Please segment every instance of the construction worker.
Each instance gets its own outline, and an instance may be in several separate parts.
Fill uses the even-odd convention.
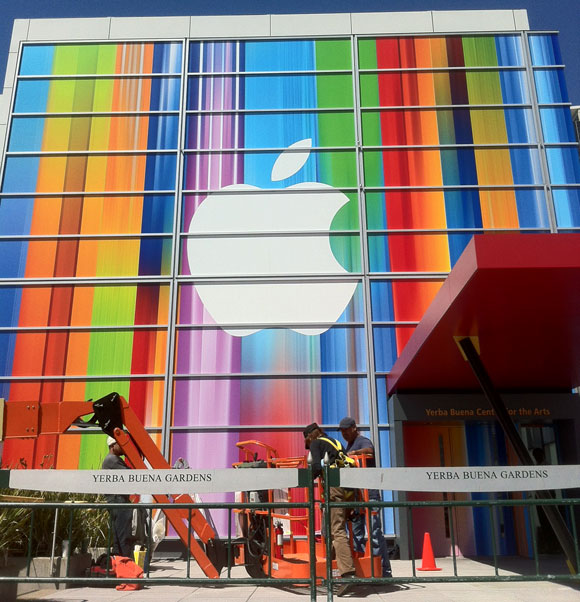
[[[341,443],[327,435],[315,422],[305,428],[303,432],[306,449],[310,450],[312,458],[313,477],[316,478],[322,474],[322,461],[328,453],[329,466],[334,467],[339,467],[348,460],[342,449]],[[330,531],[338,569],[343,580],[355,577],[355,568],[346,530],[347,508],[330,508]],[[330,487],[329,493],[330,501],[342,502],[353,499],[353,491],[340,487]],[[349,591],[352,584],[346,583],[338,589],[337,596],[343,596]]]
[[[132,534],[132,526],[133,510],[129,508],[118,508],[111,510],[112,526],[112,554],[130,558],[133,558],[133,548],[134,542]],[[109,436],[107,440],[109,451],[108,455],[104,458],[102,465],[102,470],[129,470],[129,468],[122,458],[123,452],[120,446],[114,438]],[[130,502],[129,496],[119,494],[117,495],[105,495],[105,498],[108,503],[126,503]]]
[[[372,441],[360,433],[355,420],[351,417],[345,417],[340,421],[339,426],[342,436],[347,443],[346,453],[351,457],[357,454],[368,454],[373,456],[367,460],[367,467],[375,467],[374,448]],[[392,577],[392,571],[387,546],[382,528],[380,512],[372,515],[371,522],[373,554],[382,558],[382,577]],[[365,536],[366,522],[364,514],[360,513],[353,517],[351,522],[352,526],[354,547],[357,552],[364,552],[366,540]],[[381,501],[381,496],[379,491],[375,489],[368,489],[369,501]]]

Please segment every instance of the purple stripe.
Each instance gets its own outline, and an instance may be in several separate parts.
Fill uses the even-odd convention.
[[[240,424],[240,381],[176,380],[174,395],[173,424],[177,426],[223,426]],[[219,329],[207,331],[181,331],[179,335],[176,368],[179,375],[194,375],[206,373],[237,373],[241,367],[241,340]],[[240,435],[235,432],[206,434],[182,433],[173,435],[172,462],[179,457],[185,458],[193,468],[228,467],[239,458],[235,445]],[[243,172],[239,167],[235,178],[236,157],[230,153],[223,155],[192,155],[186,164],[185,185],[188,189],[215,189],[243,181]],[[189,126],[190,147],[195,148],[199,128],[202,149],[232,148],[235,143],[235,117],[231,115],[207,115],[193,119]],[[243,104],[236,100],[231,78],[215,78],[212,92],[211,79],[203,87],[201,109],[233,109]],[[206,72],[234,71],[236,67],[236,46],[230,43],[202,43],[203,60]],[[185,285],[181,286],[179,324],[214,324],[192,286]],[[195,210],[204,199],[198,195],[193,195],[184,202],[184,224],[187,229]],[[190,274],[185,249],[182,253],[182,274]],[[215,515],[216,523],[220,532],[225,532],[225,517]]]

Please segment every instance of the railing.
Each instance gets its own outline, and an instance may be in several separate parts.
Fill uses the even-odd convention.
[[[496,513],[498,508],[530,508],[552,505],[567,509],[566,514],[569,528],[573,537],[576,567],[580,565],[580,553],[578,539],[578,528],[575,515],[580,509],[580,499],[537,500],[533,499],[450,501],[378,502],[330,502],[328,489],[340,470],[325,479],[325,502],[315,499],[311,469],[300,469],[299,482],[309,493],[305,502],[204,503],[194,504],[138,504],[139,508],[146,510],[149,524],[147,549],[152,550],[152,509],[183,509],[188,512],[190,523],[192,510],[210,510],[219,509],[227,512],[227,537],[220,540],[225,548],[225,557],[219,580],[210,579],[192,571],[192,559],[188,557],[184,577],[152,577],[147,562],[143,579],[127,579],[108,576],[103,577],[71,576],[68,562],[66,575],[41,577],[30,574],[33,558],[32,537],[35,527],[35,515],[41,510],[49,509],[68,516],[69,541],[75,521],[82,520],[83,513],[89,511],[107,511],[119,508],[135,508],[135,504],[85,504],[0,502],[0,518],[6,508],[16,507],[28,510],[30,514],[26,574],[18,576],[0,576],[0,587],[5,583],[67,584],[77,586],[129,583],[168,585],[226,586],[245,585],[298,585],[310,587],[310,600],[316,600],[316,587],[321,586],[326,588],[328,600],[333,600],[333,587],[341,580],[333,573],[331,563],[326,563],[324,574],[317,573],[317,559],[320,566],[321,549],[325,549],[325,558],[332,558],[330,537],[319,543],[312,517],[322,518],[322,534],[330,532],[329,520],[331,511],[334,507],[367,508],[367,518],[372,509],[394,508],[407,515],[408,537],[410,543],[411,575],[384,578],[376,575],[373,560],[373,545],[367,544],[371,559],[371,577],[351,579],[353,584],[398,584],[420,582],[473,582],[554,580],[579,583],[580,575],[576,570],[569,570],[542,572],[536,537],[536,518],[534,512],[527,512],[531,536],[533,569],[531,574],[500,574],[500,559],[496,537]],[[456,508],[487,508],[490,516],[493,557],[493,575],[473,575],[461,574],[456,551],[456,534],[454,530],[454,520],[450,521],[451,558],[452,574],[417,573],[417,560],[420,556],[414,548],[413,509],[438,506],[452,513]],[[272,525],[282,508],[301,511],[307,534],[301,537],[307,544],[309,563],[308,577],[272,577],[274,562],[274,531]],[[267,519],[267,543],[264,547],[264,576],[256,578],[237,576],[236,552],[246,543],[244,539],[233,536],[236,511],[248,511],[257,512]],[[110,547],[112,530],[110,519],[106,547]],[[371,529],[367,519],[367,536],[370,541]]]

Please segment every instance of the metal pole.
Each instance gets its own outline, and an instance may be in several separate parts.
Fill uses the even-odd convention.
[[[308,462],[308,484],[309,518],[308,527],[310,570],[310,598],[311,602],[316,602],[317,581],[316,579],[317,557],[316,552],[315,529],[315,509],[314,486],[314,481],[312,475],[312,467],[311,462]],[[312,459],[310,455],[308,459]]]
[[[517,430],[503,401],[494,386],[470,338],[466,336],[458,342],[480,385],[486,398],[494,410],[496,417],[519,459],[522,465],[534,466],[535,462]],[[542,507],[566,556],[569,568],[573,573],[577,573],[578,568],[576,558],[574,541],[557,507],[552,505]],[[535,492],[537,499],[554,499],[549,490]]]
[[[333,586],[332,563],[332,543],[330,529],[330,492],[329,477],[328,454],[325,454],[325,458],[323,461],[323,475],[324,501],[324,530],[326,555],[327,602],[333,602]]]
[[[51,570],[51,575],[54,576],[55,574],[54,556],[55,556],[56,535],[59,512],[59,508],[55,508],[55,517],[54,522],[53,533],[51,553],[51,564],[50,562]]]

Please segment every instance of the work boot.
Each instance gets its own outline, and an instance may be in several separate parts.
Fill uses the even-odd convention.
[[[346,581],[345,583],[341,584],[337,590],[336,597],[344,597],[347,593],[351,592],[355,584],[347,581],[356,577],[356,572],[351,572],[341,575],[341,579]]]

